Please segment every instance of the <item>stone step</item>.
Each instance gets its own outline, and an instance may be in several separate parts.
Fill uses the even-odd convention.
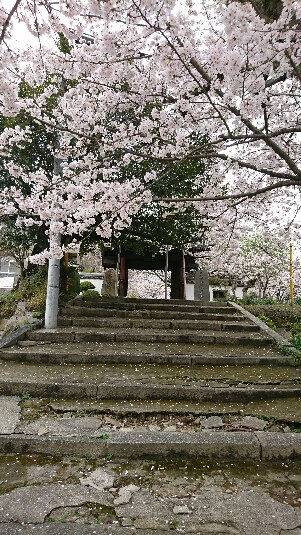
[[[204,303],[197,301],[180,301],[173,304],[171,300],[163,301],[159,303],[155,300],[149,302],[142,300],[133,301],[130,299],[126,300],[112,299],[101,299],[85,297],[79,297],[81,298],[76,298],[69,303],[69,306],[76,306],[92,308],[101,308],[121,310],[131,310],[168,311],[172,312],[197,313],[213,313],[232,314],[237,311],[232,305],[217,303]]]
[[[261,366],[246,365],[240,366],[216,366],[205,365],[187,366],[186,363],[182,365],[146,364],[98,364],[92,365],[62,364],[46,364],[42,365],[26,363],[0,361],[1,367],[0,377],[5,380],[24,381],[45,381],[51,383],[85,383],[93,385],[98,384],[123,385],[128,384],[135,384],[143,389],[147,385],[161,385],[178,386],[186,385],[211,386],[213,382],[217,387],[235,385],[241,386],[272,385],[288,386],[301,384],[300,366],[278,366],[274,364]]]
[[[103,319],[90,317],[91,318],[81,317],[65,317],[59,317],[59,326],[72,326],[102,328],[114,327],[116,329],[126,329],[130,328],[141,329],[178,330],[188,330],[192,331],[199,330],[211,330],[231,332],[260,332],[260,327],[245,321],[235,322],[224,322],[195,320],[171,320],[161,319],[156,320],[152,318],[142,319],[135,319],[129,318],[125,319],[117,318],[107,318]]]
[[[160,304],[175,305],[188,305],[207,306],[214,307],[222,305],[223,306],[230,306],[227,302],[211,301],[192,300],[176,299],[170,299],[160,298],[162,299],[146,298],[122,297],[113,297],[101,296],[98,300],[105,303],[106,302],[118,304],[122,303],[129,304],[127,303],[137,304],[142,307],[145,304],[150,304],[156,306]],[[75,302],[83,300],[88,301],[95,301],[95,297],[87,296],[78,296],[69,302]]]
[[[21,410],[21,425],[26,425],[33,422],[41,427],[49,420],[51,428],[53,422],[66,425],[67,429],[72,426],[79,429],[100,428],[105,432],[121,428],[132,429],[142,425],[144,429],[155,425],[157,429],[152,428],[148,430],[164,430],[172,425],[176,427],[178,431],[184,430],[217,429],[237,430],[241,428],[257,430],[269,429],[278,423],[291,424],[301,423],[301,397],[291,397],[287,398],[274,398],[266,400],[233,403],[227,402],[204,402],[194,403],[190,401],[172,400],[105,400],[43,400],[35,398],[24,400],[19,403]],[[256,420],[245,419],[246,416],[256,418]],[[99,417],[95,424],[95,416]],[[212,416],[219,417],[213,420]],[[207,421],[208,417],[212,420]]]
[[[69,306],[61,309],[61,315],[69,317],[74,316],[100,318],[108,318],[112,317],[121,318],[144,318],[180,320],[194,320],[225,321],[238,322],[246,320],[245,316],[241,315],[233,308],[231,312],[226,314],[212,312],[204,313],[201,308],[201,312],[178,312],[168,311],[146,310],[123,310],[104,308],[92,308],[81,306]]]
[[[235,345],[221,346],[217,344],[208,346],[199,346],[184,344],[159,344],[148,344],[136,342],[123,343],[119,342],[111,343],[86,343],[82,342],[79,346],[73,343],[61,344],[30,341],[19,341],[18,347],[7,348],[0,350],[1,359],[7,361],[32,362],[40,363],[65,364],[150,364],[184,365],[188,366],[203,365],[217,366],[258,365],[295,366],[295,358],[284,355],[272,347],[262,348],[239,347]]]
[[[82,327],[62,327],[49,330],[43,329],[27,333],[28,340],[39,341],[62,342],[62,343],[73,342],[124,342],[128,341],[147,342],[162,342],[169,343],[173,342],[203,344],[237,344],[251,346],[265,346],[273,344],[274,340],[260,333],[235,333],[210,331],[192,332],[183,330],[180,332],[176,330],[171,330],[167,332],[157,331],[154,329],[145,330],[136,328],[134,333],[132,329],[119,329],[117,332],[113,329],[105,329],[100,330]]]
[[[244,445],[257,444],[258,448],[255,458],[248,446],[248,460],[296,460],[301,458],[301,434],[289,432],[281,425],[275,426],[274,419],[270,420],[247,415],[255,408],[252,403],[243,406],[241,402],[234,405],[225,404],[220,412],[220,416],[212,415],[212,409],[216,413],[220,406],[214,404],[210,409],[206,403],[193,406],[190,400],[185,407],[178,401],[174,402],[161,400],[153,405],[149,400],[144,407],[137,400],[128,404],[123,400],[118,404],[109,400],[95,401],[90,403],[70,400],[44,402],[40,399],[27,399],[18,403],[17,397],[3,398],[0,401],[4,411],[0,420],[0,453],[7,453],[56,455],[59,451],[61,455],[74,455],[95,458],[110,456],[119,459],[146,457],[154,458],[163,455],[164,458],[182,454],[205,459],[210,458],[224,462],[229,459],[228,455],[238,458],[245,455]],[[282,414],[289,406],[289,399],[270,399],[271,403],[278,404],[278,411],[282,402]],[[296,423],[296,418],[290,421],[293,430]],[[294,398],[294,403],[300,403],[300,398]],[[184,412],[188,407],[192,411],[188,414]],[[259,402],[266,405],[270,402]]]
[[[222,462],[242,460],[250,462],[258,461],[301,460],[301,434],[291,433],[245,432],[218,432],[214,433],[194,432],[186,433],[168,432],[133,432],[128,433],[114,432],[107,437],[100,436],[95,438],[85,437],[63,437],[16,434],[0,434],[0,453],[6,453],[55,455],[71,455],[75,457],[87,457],[91,459],[110,458],[116,459],[160,458],[161,460],[173,456],[189,458],[194,457]]]
[[[5,411],[5,404],[2,397],[2,424],[0,418],[0,451],[52,454],[58,453],[96,458],[110,455],[127,459],[143,456],[164,458],[168,456],[179,455],[217,459],[279,459],[285,453],[286,458],[301,458],[301,438],[296,434],[283,432],[287,425],[289,430],[301,424],[301,373],[293,358],[279,353],[272,340],[229,305],[217,303],[183,302],[117,299],[81,299],[64,308],[62,321],[73,323],[50,330],[41,329],[28,333],[28,339],[20,342],[20,346],[1,350],[0,394],[7,400],[12,399],[19,412],[19,422],[13,426]],[[11,431],[4,431],[7,423]],[[269,439],[267,434],[278,438]]]
[[[45,416],[37,417],[31,421],[21,420],[14,431],[28,435],[69,436],[75,436],[98,437],[108,435],[117,431],[126,433],[135,431],[140,433],[151,432],[167,432],[188,433],[232,431],[232,432],[252,430],[268,430],[274,426],[275,430],[275,421],[270,422],[264,419],[248,415],[238,415],[237,413],[208,416],[201,413],[197,416],[190,414],[171,413],[167,415],[154,413],[151,415],[143,413],[138,414],[132,413],[123,417],[114,413],[99,413],[91,415],[78,415],[74,412],[61,415],[52,413]],[[284,420],[284,424],[279,422],[277,430],[273,432],[289,432],[290,428]],[[293,425],[300,422],[294,420]],[[29,414],[25,413],[27,419]]]
[[[301,386],[286,386],[282,387],[271,385],[253,386],[249,389],[246,385],[234,387],[200,386],[190,385],[140,385],[128,383],[124,384],[96,383],[76,383],[58,382],[54,384],[46,381],[34,381],[28,380],[20,381],[10,380],[0,381],[0,395],[9,396],[21,396],[26,395],[57,399],[63,398],[80,399],[105,399],[109,398],[131,400],[157,400],[161,399],[190,400],[198,402],[227,402],[236,403],[241,402],[245,403],[253,401],[266,400],[277,398],[293,398],[301,396]]]
[[[249,366],[232,366],[228,368],[213,366],[186,367],[188,366],[120,365],[45,365],[23,364],[8,362],[1,362],[0,395],[22,395],[27,394],[47,398],[108,399],[169,399],[201,401],[240,402],[264,399],[301,396],[300,369],[291,367],[286,368],[274,366],[253,367]]]
[[[81,316],[106,317],[139,318],[169,319],[202,320],[233,321],[245,321],[246,318],[235,309],[228,307],[225,312],[216,311],[211,307],[205,309],[209,312],[204,312],[204,308],[197,308],[197,310],[192,312],[171,310],[158,310],[153,308],[145,310],[138,307],[134,309],[120,309],[116,308],[96,307],[83,306],[79,303],[77,306],[68,304],[70,305],[63,307],[60,314],[70,316]]]

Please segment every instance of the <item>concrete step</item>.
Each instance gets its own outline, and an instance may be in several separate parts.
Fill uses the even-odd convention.
[[[264,399],[301,396],[300,368],[278,366],[233,366],[229,367],[205,366],[189,367],[185,366],[135,365],[48,365],[38,365],[1,361],[0,395],[21,395],[28,394],[45,398],[98,399],[168,399],[200,401],[241,402]]]
[[[162,319],[158,320],[151,318],[137,319],[129,318],[125,319],[117,318],[107,318],[103,319],[90,317],[72,317],[61,316],[59,319],[59,326],[73,326],[97,328],[104,328],[113,327],[116,329],[127,329],[129,328],[140,329],[179,330],[188,330],[192,331],[199,330],[214,330],[219,331],[234,332],[238,331],[243,332],[260,332],[260,327],[257,326],[246,321],[234,322],[224,322],[195,320],[170,320]]]
[[[26,395],[55,399],[65,398],[70,399],[105,399],[109,398],[129,400],[157,400],[161,399],[190,400],[197,402],[210,402],[230,403],[247,402],[282,398],[301,398],[301,386],[286,386],[282,387],[270,385],[253,386],[249,389],[246,385],[240,386],[227,387],[188,385],[138,385],[134,383],[115,384],[98,382],[92,383],[76,383],[58,382],[54,384],[45,380],[32,381],[28,380],[17,381],[12,378],[4,381],[0,380],[0,395],[7,396],[21,396]]]
[[[100,458],[108,454],[121,458],[181,455],[217,459],[264,459],[301,458],[301,437],[284,431],[287,425],[289,431],[301,424],[301,373],[293,358],[279,353],[272,340],[228,304],[211,304],[119,299],[79,299],[64,309],[62,321],[72,323],[52,330],[43,329],[31,332],[20,345],[0,351],[0,392],[2,396],[2,421],[0,425],[0,451],[52,454],[58,451],[63,454]],[[12,400],[15,412],[19,411],[19,422],[13,426],[10,416],[6,416],[4,400]]]
[[[301,459],[301,434],[292,433],[244,432],[192,433],[146,432],[114,432],[109,435],[92,438],[88,437],[70,437],[29,435],[21,434],[0,434],[0,453],[37,454],[57,456],[58,452],[62,455],[71,455],[75,457],[87,457],[91,459],[99,459],[109,457],[115,459],[135,459],[147,457],[153,459],[158,458],[162,460],[171,457],[198,458],[221,462],[244,460],[249,462],[262,461],[292,461]]]
[[[41,341],[60,342],[64,343],[71,342],[115,342],[134,341],[168,343],[175,342],[184,343],[207,344],[237,344],[251,346],[267,346],[273,344],[272,339],[260,333],[235,333],[212,331],[197,331],[197,332],[182,330],[170,330],[166,333],[161,330],[150,329],[146,330],[137,328],[135,330],[131,329],[119,329],[117,332],[113,329],[104,329],[100,330],[82,327],[63,327],[49,330],[43,329],[27,333],[28,340],[37,341]]]
[[[5,398],[1,397],[0,401],[2,409],[0,421],[0,453],[18,453],[17,464],[21,453],[34,454],[57,455],[58,451],[63,455],[96,458],[109,456],[118,459],[145,457],[154,458],[158,456],[162,458],[178,455],[185,455],[185,461],[189,456],[222,461],[243,458],[247,460],[296,460],[301,458],[301,436],[297,433],[288,432],[277,419],[278,428],[274,429],[276,418],[271,420],[247,415],[253,410],[252,402],[243,406],[241,401],[235,404],[225,403],[223,407],[216,403],[209,407],[208,403],[194,404],[191,400],[184,406],[179,402],[159,400],[153,404],[150,400],[143,405],[136,400],[129,403],[123,400],[119,402],[108,400],[85,402],[68,400],[64,401],[44,401],[40,399],[25,399],[19,403],[16,397]],[[289,399],[272,398],[271,403],[278,403],[278,411],[282,401],[282,413],[288,407]],[[292,431],[296,422],[295,418],[290,422]],[[211,414],[220,410],[220,417]],[[300,398],[294,398],[294,403],[300,403]],[[192,411],[187,415],[187,408]],[[269,402],[259,402],[263,405]]]
[[[207,306],[214,307],[222,305],[223,306],[228,306],[228,302],[210,301],[193,300],[175,299],[168,299],[160,298],[162,299],[145,298],[123,297],[110,297],[102,296],[97,299],[104,303],[106,302],[118,304],[122,303],[129,304],[127,303],[137,304],[141,306],[145,304],[150,304],[156,306],[161,304],[174,305],[188,305]],[[87,296],[78,296],[69,302],[75,302],[83,300],[88,301],[95,301],[95,297]]]
[[[8,348],[0,350],[1,360],[10,361],[62,364],[66,363],[91,364],[129,364],[159,364],[192,366],[199,365],[225,366],[248,365],[261,365],[294,366],[296,362],[294,358],[283,354],[272,347],[265,348],[252,348],[245,346],[230,345],[224,346],[219,344],[199,346],[173,343],[167,344],[158,343],[152,344],[147,344],[139,342],[89,343],[82,342],[79,346],[73,343],[60,344],[30,341],[20,341],[17,347]]]
[[[0,361],[0,375],[1,379],[27,381],[45,381],[56,383],[72,383],[103,384],[107,383],[119,385],[128,383],[136,384],[142,388],[146,385],[170,385],[175,386],[190,385],[208,386],[212,383],[218,387],[223,386],[236,385],[240,386],[273,385],[287,386],[301,384],[301,375],[300,366],[292,366],[286,367],[273,364],[263,366],[250,364],[241,366],[213,366],[207,365],[187,366],[186,364],[169,366],[164,364],[103,364],[87,365],[67,364],[63,365],[51,364],[42,365],[26,363]]]
[[[126,430],[133,430],[138,427],[143,431],[148,430],[164,430],[171,426],[176,426],[176,431],[213,429],[212,431],[224,429],[229,430],[249,429],[258,430],[268,429],[279,423],[287,425],[301,423],[301,397],[289,397],[247,402],[200,402],[169,400],[109,400],[104,399],[95,401],[91,400],[44,400],[33,398],[24,400],[19,403],[21,410],[21,427],[33,422],[35,427],[45,427],[46,421],[49,421],[49,428],[56,426],[79,429],[102,428],[103,433],[118,429]],[[258,419],[256,420],[244,419],[247,415]],[[223,421],[211,419],[211,416],[217,416]],[[24,433],[25,427],[22,427]]]
[[[144,433],[149,432],[174,433],[208,432],[217,433],[224,431],[230,431],[234,432],[254,430],[267,430],[276,425],[274,420],[270,422],[262,418],[234,413],[230,415],[223,413],[219,416],[207,416],[202,413],[196,414],[171,413],[167,415],[154,413],[129,413],[123,417],[114,412],[110,414],[100,413],[89,415],[78,415],[74,412],[61,414],[51,413],[40,417],[36,415],[33,421],[21,420],[14,431],[28,435],[68,436],[81,437],[94,437],[109,436],[117,431],[125,433],[131,432]],[[272,432],[281,432],[288,427],[287,422],[278,422],[278,431]],[[294,422],[290,422],[292,429],[299,421],[294,420]],[[28,419],[28,413],[24,414]]]
[[[81,297],[75,299],[70,302],[69,306],[76,306],[92,308],[101,308],[121,310],[138,310],[163,311],[197,313],[212,313],[233,314],[236,309],[226,303],[204,303],[197,301],[178,301],[174,302],[171,300],[157,302],[157,300],[137,300],[127,299],[123,300],[115,299],[101,299],[85,297]]]
[[[74,316],[100,318],[109,318],[113,317],[120,318],[129,318],[133,319],[140,318],[152,319],[189,320],[215,321],[219,322],[224,321],[238,322],[243,321],[247,321],[245,317],[237,312],[234,308],[227,310],[227,313],[215,313],[213,308],[209,309],[214,311],[205,313],[201,308],[199,312],[181,312],[166,310],[162,311],[137,309],[138,310],[124,310],[105,308],[90,308],[87,306],[68,306],[61,309],[61,316],[72,317]]]

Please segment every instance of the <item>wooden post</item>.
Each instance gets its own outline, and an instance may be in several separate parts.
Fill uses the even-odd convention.
[[[126,261],[125,257],[122,253],[120,257],[119,279],[119,289],[118,294],[121,298],[126,296],[127,286],[127,276]]]
[[[178,279],[178,270],[176,266],[174,264],[171,269],[171,293],[170,295],[171,299],[176,299],[178,296],[178,286],[179,288]]]
[[[182,263],[183,281],[183,292],[182,290],[183,297],[182,297],[185,301],[186,299],[186,273],[185,258],[185,254],[183,249],[182,252]]]
[[[178,281],[179,279],[178,288],[178,299],[185,299],[185,289],[184,291],[185,283],[184,273],[183,264],[183,259],[182,257],[181,262],[178,268]]]
[[[119,289],[120,271],[120,267],[121,251],[121,247],[119,244],[117,257],[116,274],[116,281],[117,295],[119,295]]]
[[[167,301],[168,297],[168,287],[167,283],[168,271],[168,259],[169,261],[168,257],[169,247],[167,244],[166,249],[166,254],[165,271],[165,298]]]

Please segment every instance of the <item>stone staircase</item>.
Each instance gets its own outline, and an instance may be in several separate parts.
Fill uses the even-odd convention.
[[[222,459],[272,459],[301,457],[301,434],[291,432],[297,430],[301,423],[301,374],[294,358],[283,354],[276,348],[272,339],[230,304],[112,298],[77,298],[61,311],[58,328],[51,330],[40,329],[28,333],[27,339],[15,346],[0,350],[1,365],[0,392],[11,405],[7,410],[9,431],[0,433],[0,451],[52,454],[58,453],[100,458],[106,456],[129,458],[147,456],[189,455]]]

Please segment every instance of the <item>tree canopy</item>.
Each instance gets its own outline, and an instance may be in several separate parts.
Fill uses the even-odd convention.
[[[203,0],[166,0],[161,4],[147,0],[90,0],[53,4],[47,0],[39,2],[17,0],[11,9],[1,0],[0,60],[3,71],[0,94],[2,113],[13,120],[25,114],[36,124],[43,126],[48,136],[59,131],[59,143],[49,146],[49,152],[61,160],[60,173],[50,176],[39,167],[29,171],[24,163],[10,165],[9,172],[14,178],[14,185],[6,184],[0,195],[0,212],[4,215],[21,214],[22,222],[29,225],[38,220],[51,232],[76,237],[94,229],[98,235],[110,239],[139,218],[139,209],[151,201],[158,203],[158,211],[185,209],[198,211],[201,220],[207,217],[215,218],[221,228],[227,229],[241,217],[258,217],[271,202],[285,203],[287,214],[298,204],[301,175],[300,164],[300,4],[299,0],[237,2]],[[191,191],[182,188],[169,190],[168,181],[180,166],[205,166],[210,161],[210,181]],[[0,136],[1,153],[10,160],[11,146],[26,151],[26,145],[33,142],[33,131],[19,124],[4,129]],[[30,47],[19,46],[16,36],[21,22],[32,36]],[[41,262],[48,256],[62,254],[59,247],[38,257]],[[49,99],[58,99],[52,114],[46,113]],[[31,194],[16,186],[24,177]],[[33,90],[20,95],[20,82]],[[139,171],[120,179],[125,168]],[[72,45],[58,47],[51,42],[53,34],[57,42]],[[192,133],[201,142],[191,144]],[[91,36],[89,42],[83,38],[83,31]]]

